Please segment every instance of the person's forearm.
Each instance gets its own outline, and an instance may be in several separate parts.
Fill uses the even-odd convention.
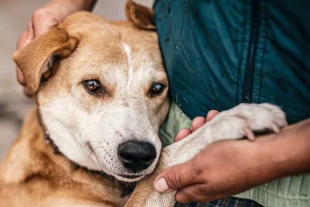
[[[79,11],[80,10],[92,11],[92,10],[94,7],[97,1],[98,0],[67,0],[65,1],[69,2],[68,1],[75,5],[79,7]],[[64,2],[65,0],[52,0],[52,1],[56,1],[57,3],[57,1],[61,3],[66,3]]]
[[[310,119],[290,126],[285,128],[278,134],[265,135],[257,138],[252,144],[249,144],[248,147],[252,153],[249,154],[249,158],[245,160],[245,165],[249,168],[248,173],[251,185],[254,186],[266,183],[283,177],[300,174],[309,173],[310,171]]]
[[[83,0],[84,2],[84,7],[88,9],[85,10],[91,11],[92,11],[92,10],[94,7],[97,1],[98,0]]]
[[[281,172],[283,176],[286,176],[298,174],[309,173],[310,171],[310,118],[297,124],[289,126],[279,133],[274,140],[271,148],[275,151],[271,153],[275,156],[272,156],[271,158],[276,166]]]

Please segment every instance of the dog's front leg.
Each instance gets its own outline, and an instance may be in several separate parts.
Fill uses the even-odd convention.
[[[153,182],[157,175],[167,168],[187,161],[192,158],[208,145],[217,141],[224,140],[239,139],[243,137],[254,138],[253,131],[259,131],[268,129],[276,133],[283,127],[287,125],[284,114],[279,107],[268,104],[241,104],[231,109],[223,112],[219,114],[214,118],[199,129],[186,138],[163,149],[159,163],[154,173],[150,176],[143,179],[138,185],[126,205],[126,207],[140,207],[144,206],[149,207],[172,207],[175,202],[175,195],[176,191],[168,193],[157,193],[153,187]]]

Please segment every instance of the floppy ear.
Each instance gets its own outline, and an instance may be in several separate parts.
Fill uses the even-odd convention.
[[[151,30],[155,30],[154,13],[154,11],[150,8],[137,4],[130,0],[128,0],[126,4],[125,12],[128,20],[129,21],[133,23],[138,27],[144,29]]]
[[[75,49],[77,47],[78,41],[75,37],[69,37],[68,33],[64,30],[56,26],[50,29],[49,31],[35,39],[30,43],[13,54],[13,59],[17,65],[20,69],[24,77],[27,88],[29,89],[31,93],[35,93],[38,89],[40,84],[41,79],[43,76],[46,80],[51,74],[54,62],[57,60],[68,57]]]

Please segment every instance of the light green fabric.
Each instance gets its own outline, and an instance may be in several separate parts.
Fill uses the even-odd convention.
[[[170,105],[169,113],[166,120],[161,126],[160,130],[159,131],[159,136],[162,142],[163,146],[164,147],[172,143],[173,143],[174,138],[175,136],[181,129],[188,128],[191,126],[191,121],[181,110],[175,103],[176,102],[172,102]]]
[[[310,207],[310,174],[303,174],[305,175],[294,176],[288,177],[273,181],[273,182],[259,186],[237,195],[235,196],[237,197],[250,199],[255,201],[266,207]]]
[[[306,174],[304,175],[299,175],[288,177],[273,181],[273,182],[259,186],[237,195],[235,197],[250,199],[255,201],[266,207],[310,207],[310,174]],[[175,136],[179,130],[191,126],[191,121],[181,110],[173,101],[171,104],[169,113],[167,119],[160,129],[159,135],[163,143],[163,146],[166,146],[172,143]]]

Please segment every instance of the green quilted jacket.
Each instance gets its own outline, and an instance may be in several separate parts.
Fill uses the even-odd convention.
[[[154,4],[155,20],[164,61],[170,83],[171,97],[174,102],[167,121],[161,131],[162,137],[165,144],[169,144],[179,128],[187,126],[195,116],[205,116],[209,110],[214,109],[221,111],[229,109],[243,102],[252,103],[262,103],[266,102],[278,105],[285,111],[289,123],[292,124],[310,117],[310,0],[304,0],[166,0],[156,0]],[[310,206],[310,175],[301,175],[282,179],[269,184],[262,185],[238,196],[253,199],[265,206],[274,207],[297,206]],[[181,110],[186,114],[182,115]]]

